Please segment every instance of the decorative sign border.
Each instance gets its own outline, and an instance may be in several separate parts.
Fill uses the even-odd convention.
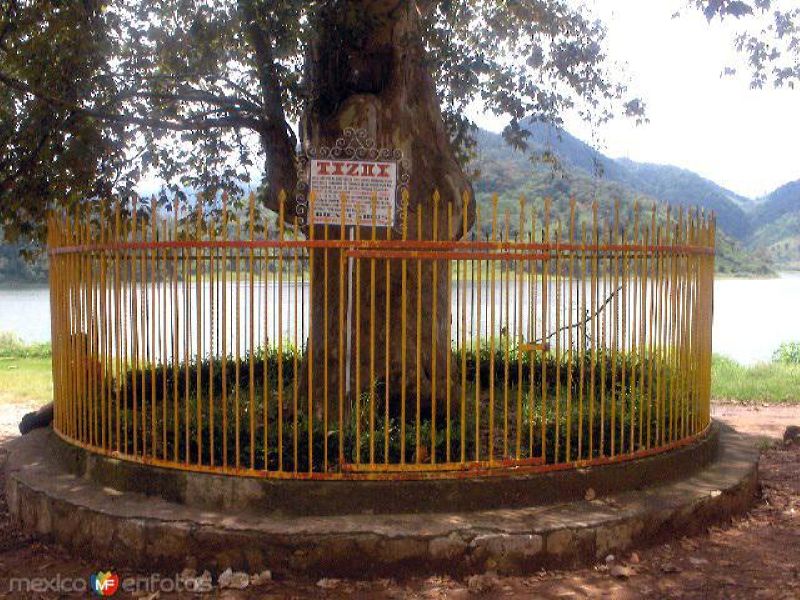
[[[333,147],[324,146],[318,149],[308,148],[298,159],[298,167],[299,173],[296,194],[296,212],[300,226],[307,225],[309,209],[310,177],[310,165],[312,160],[323,160],[334,159],[361,161],[392,162],[397,163],[397,185],[395,197],[395,221],[394,228],[400,227],[397,221],[397,215],[401,214],[403,192],[409,189],[410,177],[410,161],[404,157],[403,152],[399,149],[378,148],[375,142],[364,129],[346,128],[342,137],[338,139]]]

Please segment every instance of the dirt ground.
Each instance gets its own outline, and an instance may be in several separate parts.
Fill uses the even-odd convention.
[[[760,467],[762,492],[751,513],[728,525],[710,528],[704,534],[606,559],[590,567],[567,571],[543,571],[528,577],[498,577],[490,573],[460,580],[448,577],[406,578],[372,581],[282,579],[242,591],[215,588],[204,598],[434,598],[507,597],[542,598],[639,598],[800,599],[800,445],[785,446],[776,440],[790,424],[800,425],[800,407],[716,405],[713,415],[752,437],[753,443],[763,449]],[[10,524],[4,499],[0,499],[0,597],[56,598],[65,596],[51,591],[39,594],[9,593],[10,577],[85,578],[99,569],[114,569],[114,565],[95,564],[74,558],[57,546],[18,534]],[[14,422],[15,415],[0,414],[0,441],[16,434],[8,424]],[[190,598],[197,594],[139,594],[143,598]],[[120,577],[150,575],[119,570]],[[13,407],[13,411],[24,413],[27,407]]]
[[[800,405],[746,405],[730,403],[717,403],[712,405],[712,417],[726,422],[742,433],[765,438],[781,438],[787,426],[792,425],[800,425]]]
[[[36,410],[40,407],[33,404],[29,401],[15,401],[0,397],[0,445],[19,434],[18,426],[21,419],[26,413]]]

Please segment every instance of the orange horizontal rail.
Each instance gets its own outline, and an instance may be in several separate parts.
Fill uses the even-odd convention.
[[[354,258],[377,259],[437,260],[476,260],[499,261],[547,261],[551,259],[550,254],[540,254],[523,253],[503,254],[487,252],[423,251],[414,250],[404,251],[378,250],[354,250],[346,252],[346,256]]]
[[[476,251],[487,250],[514,252],[534,251],[595,253],[618,252],[646,253],[650,255],[657,253],[668,253],[672,255],[713,255],[715,250],[705,246],[685,245],[599,244],[594,245],[506,242],[408,240],[311,240],[239,240],[136,242],[70,245],[50,248],[48,252],[51,256],[70,254],[88,254],[121,251],[171,250],[188,249],[281,249],[336,249],[365,250],[371,249],[390,250],[456,250],[466,248]],[[475,252],[469,252],[469,258],[477,258]]]

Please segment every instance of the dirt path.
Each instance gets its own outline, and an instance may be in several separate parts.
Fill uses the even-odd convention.
[[[800,405],[747,405],[728,403],[712,404],[712,416],[727,423],[739,431],[751,435],[772,438],[781,438],[787,426],[792,425],[800,425]]]
[[[215,589],[205,597],[234,598],[292,597],[367,598],[452,598],[485,597],[585,598],[776,599],[781,600],[800,599],[800,447],[775,444],[763,452],[760,466],[762,493],[752,513],[727,526],[711,528],[704,534],[613,558],[590,567],[571,571],[544,571],[529,577],[498,577],[488,574],[462,580],[440,577],[364,581],[276,581],[262,588],[239,591]],[[0,597],[32,597],[28,594],[7,594],[11,577],[85,577],[101,568],[114,567],[75,559],[59,547],[21,536],[10,526],[4,499],[0,502]],[[800,407],[776,407],[755,409],[738,405],[724,405],[714,407],[714,415],[752,436],[753,443],[764,445],[763,437],[779,437],[788,424],[800,424]],[[162,594],[148,598],[190,598],[194,595]],[[62,596],[49,592],[34,597],[53,598]],[[120,576],[147,575],[123,571]]]
[[[28,401],[15,401],[4,398],[0,391],[0,445],[10,439],[19,435],[19,422],[26,413],[39,409],[39,403]]]

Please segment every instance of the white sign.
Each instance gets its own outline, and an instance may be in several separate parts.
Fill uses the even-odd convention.
[[[314,224],[327,224],[336,225],[342,223],[342,210],[344,202],[344,225],[373,226],[373,197],[375,206],[375,225],[382,227],[390,227],[394,225],[397,182],[397,162],[327,159],[312,159],[310,163],[310,192],[314,194],[314,203],[311,217]]]

